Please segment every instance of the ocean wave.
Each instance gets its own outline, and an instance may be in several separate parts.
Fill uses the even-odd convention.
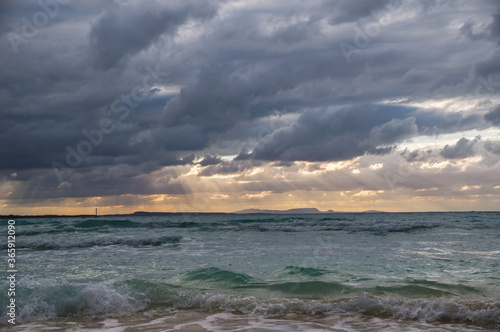
[[[271,301],[262,301],[252,297],[243,297],[220,294],[212,294],[208,293],[194,296],[186,307],[190,309],[200,309],[210,311],[226,311],[237,313],[260,315],[267,317],[280,317],[289,314],[295,314],[313,316],[331,315],[337,313],[360,313],[368,316],[380,318],[393,318],[407,320],[417,320],[429,322],[471,324],[486,327],[496,327],[500,325],[500,302],[495,300],[485,301],[473,300],[465,301],[442,299],[418,299],[414,300],[376,297],[364,294],[348,299],[333,301],[309,301],[294,299],[282,299]],[[181,308],[186,304],[181,302]]]
[[[30,227],[19,227],[16,231],[16,235],[31,236],[46,234],[82,232],[86,232],[103,231],[104,229],[121,228],[135,228],[142,227],[140,223],[127,220],[111,220],[90,219],[82,221],[66,221],[62,222],[58,221],[46,221],[38,223],[21,223],[16,220],[16,226],[32,226]]]
[[[307,280],[303,281],[278,280],[276,281],[266,281],[252,277],[246,274],[229,271],[212,267],[210,268],[203,268],[188,272],[182,275],[181,279],[183,283],[200,289],[214,289],[237,290],[245,292],[260,291],[261,294],[273,294],[287,296],[292,295],[311,298],[340,294],[349,294],[354,288],[334,281]],[[311,274],[316,269],[310,268],[302,268],[304,272]],[[301,268],[296,268],[294,272],[299,272]],[[293,272],[294,269],[286,269]]]
[[[158,221],[134,221],[126,219],[122,220],[89,219],[81,222],[71,224],[78,229],[93,228],[91,229],[100,228],[189,228],[205,226],[217,226],[222,224],[220,223],[200,223],[189,221],[174,221],[170,220]]]
[[[380,295],[394,294],[395,295],[401,295],[409,297],[420,297],[443,296],[452,295],[456,296],[473,295],[473,296],[482,295],[482,291],[476,288],[467,285],[459,284],[450,284],[429,280],[407,279],[405,280],[395,281],[393,285],[383,286],[377,286],[369,291],[371,294]]]
[[[325,269],[321,269],[309,267],[290,266],[286,266],[284,270],[284,274],[293,276],[294,275],[298,275],[310,277],[319,277],[333,273],[334,272]]]
[[[96,228],[78,229],[71,225],[60,225],[59,227],[53,228],[42,227],[32,228],[27,228],[29,229],[24,228],[18,229],[16,232],[17,235],[28,236],[32,236],[44,234],[65,233],[70,233],[78,231],[79,232],[92,232],[97,230]]]
[[[195,228],[200,231],[211,231],[211,232],[232,230],[233,231],[244,231],[251,230],[263,232],[300,232],[323,231],[341,231],[353,233],[362,232],[370,232],[378,235],[396,232],[408,233],[418,231],[426,231],[443,225],[437,224],[429,224],[366,223],[337,221],[296,221],[291,220],[286,222],[274,220],[274,222],[265,220],[258,220],[230,223],[207,223],[185,222],[135,222],[123,220],[102,220],[87,220],[78,223],[58,225],[50,228],[45,225],[38,227],[19,229],[17,234],[27,236],[32,236],[46,234],[79,232],[79,233],[100,231],[114,231],[117,227],[118,229],[141,228],[157,229],[166,228],[177,228],[182,229]]]
[[[105,226],[116,228],[134,228],[141,227],[141,223],[132,221],[127,219],[123,220],[114,220],[94,219],[90,219],[74,223],[72,226],[79,228],[86,228],[107,227]]]
[[[309,216],[305,217],[291,216],[249,216],[237,218],[233,217],[226,219],[214,219],[192,218],[188,220],[179,218],[166,218],[162,220],[155,220],[140,218],[115,219],[107,218],[81,219],[46,219],[35,222],[22,220],[16,221],[17,228],[15,233],[25,236],[60,233],[110,232],[125,231],[131,229],[192,229],[205,232],[229,231],[238,232],[242,231],[275,232],[315,232],[319,231],[328,232],[367,233],[384,236],[393,233],[413,233],[426,232],[440,227],[445,228],[455,228],[467,230],[478,229],[494,229],[498,228],[497,220],[489,216],[482,219],[467,219],[457,223],[455,219],[437,221],[436,218],[424,218],[418,219],[391,215],[391,219],[384,215],[376,218],[360,214],[347,217],[335,216]]]
[[[129,315],[141,310],[160,305],[177,309],[206,311],[211,312],[224,312],[271,317],[279,317],[291,314],[310,316],[321,316],[339,313],[358,313],[371,317],[410,320],[418,320],[428,322],[472,324],[483,327],[500,327],[500,301],[493,299],[478,300],[453,298],[429,298],[385,297],[370,295],[366,293],[352,296],[327,300],[309,300],[279,297],[263,300],[253,296],[245,296],[212,292],[202,292],[157,281],[133,280],[118,282],[113,284],[99,283],[91,283],[81,284],[64,281],[21,279],[17,285],[19,293],[17,300],[17,321],[23,323],[65,317],[113,317]],[[0,309],[2,324],[6,324],[6,312],[3,307]],[[6,292],[1,292],[0,300],[4,300]],[[4,283],[2,290],[9,286]]]
[[[37,223],[33,221],[29,221],[20,219],[18,221],[16,218],[16,225],[21,226],[33,225]],[[0,224],[4,224],[7,225],[9,219],[0,219]]]
[[[227,230],[228,227],[235,228],[235,225],[223,223],[201,223],[186,221],[179,222],[169,221],[160,221],[138,222],[127,220],[110,220],[90,219],[88,220],[74,222],[56,223],[55,226],[50,223],[46,223],[34,224],[35,223],[26,224],[26,226],[33,226],[28,228],[19,228],[16,233],[25,236],[32,236],[44,234],[67,233],[77,232],[81,233],[88,232],[114,232],[118,229],[132,229],[141,228],[150,229],[177,228],[181,229],[196,228],[203,231],[216,231],[219,229]]]
[[[405,279],[401,280],[394,280],[386,284],[369,287],[358,285],[345,284],[334,280],[317,280],[334,273],[328,270],[291,266],[287,266],[277,280],[266,281],[241,273],[219,269],[214,267],[197,269],[183,274],[179,277],[183,284],[195,288],[207,290],[237,290],[245,292],[261,290],[260,294],[272,294],[280,296],[296,296],[302,298],[309,298],[324,299],[336,295],[342,295],[367,293],[378,296],[404,296],[410,298],[423,298],[453,296],[483,296],[482,291],[470,286],[459,284],[449,284],[426,280]]]
[[[351,222],[356,220],[351,218],[335,217],[324,217],[326,218],[321,218],[320,221],[347,221]]]
[[[294,216],[292,217],[274,216],[271,218],[266,218],[258,217],[256,216],[255,218],[245,219],[238,219],[230,220],[229,222],[242,224],[257,223],[280,223],[295,222],[305,220],[310,220],[310,218],[306,217],[298,217]]]
[[[429,230],[443,225],[436,223],[413,224],[395,223],[356,223],[324,221],[326,222],[296,222],[290,223],[260,224],[253,225],[246,228],[252,228],[259,231],[290,232],[326,231],[341,231],[353,233],[364,232],[368,232],[377,234],[384,233],[393,233],[397,232],[406,233]]]
[[[129,315],[147,307],[148,300],[139,296],[132,290],[118,290],[104,283],[70,283],[64,280],[60,281],[50,280],[35,280],[28,278],[23,278],[16,284],[16,322],[23,323],[53,319],[63,317],[112,317]],[[7,324],[6,305],[0,308],[1,315],[0,324]],[[5,292],[0,295],[1,303],[6,303],[2,297]]]
[[[229,285],[234,286],[240,286],[252,284],[258,284],[262,282],[260,280],[250,276],[243,273],[239,273],[220,269],[213,267],[208,268],[203,268],[188,272],[183,275],[182,278],[183,281],[200,283],[207,284],[216,284],[220,286],[225,286]]]
[[[400,319],[421,320],[429,322],[474,324],[480,326],[500,326],[500,302],[497,300],[470,300],[442,299],[438,298],[426,299],[386,298],[375,297],[364,294],[353,299],[341,303],[341,308],[346,311],[351,311],[362,313],[366,315],[378,317],[390,317]]]
[[[322,298],[335,295],[346,295],[356,291],[355,288],[344,284],[332,281],[316,281],[302,281],[274,282],[264,286],[256,286],[259,288],[265,289],[276,295],[288,295],[299,296],[302,298]],[[246,288],[250,288],[253,286],[251,285]]]
[[[29,240],[23,239],[16,242],[16,248],[20,249],[41,250],[54,250],[61,249],[82,248],[106,246],[117,245],[122,245],[138,247],[141,246],[158,246],[170,243],[177,243],[183,238],[180,236],[158,236],[156,237],[144,237],[140,238],[134,237],[109,237],[75,238],[58,239],[58,241],[42,238],[30,238]],[[1,246],[2,250],[8,248],[6,243]]]

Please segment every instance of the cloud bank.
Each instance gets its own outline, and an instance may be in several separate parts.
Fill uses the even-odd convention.
[[[364,1],[274,1],[270,3],[246,0],[204,1],[128,1],[99,2],[46,0],[38,2],[2,2],[0,13],[0,69],[0,173],[1,213],[30,213],[64,211],[80,213],[96,205],[115,213],[138,209],[163,210],[229,211],[250,207],[274,208],[277,203],[286,208],[309,206],[356,210],[358,206],[394,210],[411,209],[410,201],[421,199],[420,209],[491,209],[498,204],[500,120],[500,8],[496,1],[414,1],[396,0]],[[458,189],[466,186],[476,188],[474,192]],[[368,189],[374,195],[355,195]],[[452,206],[440,205],[445,196]]]

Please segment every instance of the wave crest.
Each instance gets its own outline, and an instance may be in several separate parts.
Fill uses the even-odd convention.
[[[81,239],[76,238],[74,239],[70,238],[56,242],[42,238],[32,238],[28,240],[22,239],[24,240],[16,242],[16,247],[20,249],[41,250],[54,250],[61,249],[84,248],[104,246],[119,245],[132,246],[136,247],[143,246],[158,246],[171,243],[172,244],[177,243],[183,238],[180,236],[159,236],[155,237],[144,237],[140,238],[132,237],[117,237],[113,238],[109,237],[87,238]],[[6,243],[0,247],[5,250],[8,244]]]
[[[407,320],[419,320],[429,322],[471,324],[484,327],[500,327],[500,302],[494,299],[484,300],[461,300],[448,298],[414,299],[398,297],[380,297],[364,293],[348,298],[338,298],[327,300],[305,300],[289,298],[275,298],[264,300],[255,297],[200,291],[157,281],[137,280],[122,281],[113,284],[97,283],[81,284],[50,280],[34,280],[25,278],[18,281],[19,294],[17,303],[18,321],[23,323],[65,317],[112,317],[129,315],[149,307],[161,305],[178,309],[197,310],[212,312],[228,312],[271,317],[278,317],[294,314],[309,316],[330,315],[337,313],[360,313],[367,316],[381,318],[391,318]],[[224,270],[208,271],[196,271],[197,280],[206,272],[214,273],[221,276],[224,281],[228,277]],[[6,309],[2,307],[0,311],[2,324],[6,324]],[[0,299],[3,303],[8,285],[4,282]],[[243,277],[235,275],[236,279]]]

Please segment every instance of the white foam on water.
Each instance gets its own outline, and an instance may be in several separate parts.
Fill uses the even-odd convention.
[[[345,302],[340,306],[346,311],[350,311],[364,313],[375,316],[388,316],[396,319],[417,320],[429,322],[447,322],[468,323],[483,326],[500,324],[500,302],[492,300],[487,301],[473,300],[462,303],[447,299],[412,299],[380,298],[362,295]]]
[[[216,293],[211,293],[187,295],[180,292],[176,295],[171,293],[164,304],[178,309],[199,310],[209,313],[220,313],[243,314],[250,317],[281,318],[291,314],[313,318],[317,316],[334,316],[340,314],[360,314],[369,318],[386,318],[395,320],[417,321],[442,324],[453,323],[487,327],[500,326],[500,302],[493,300],[455,300],[443,298],[420,299],[375,297],[365,294],[350,299],[331,301],[322,301],[291,299],[278,299],[264,301],[252,296],[239,296]],[[66,282],[56,282],[52,280],[37,281],[21,279],[19,285],[35,290],[33,294],[19,303],[18,316],[19,323],[77,317],[82,319],[86,317],[99,318],[130,316],[146,308],[150,300],[128,287],[122,287],[118,290],[104,283],[92,283],[80,285]]]
[[[122,332],[126,330],[127,328],[126,326],[122,326],[122,324],[120,324],[118,320],[114,319],[106,319],[101,322],[100,322],[103,326],[99,328],[78,328],[78,330],[76,331],[83,332],[92,332],[98,330],[98,331],[107,332]]]
[[[19,323],[25,323],[57,319],[61,317],[95,317],[100,318],[125,316],[130,315],[146,307],[148,301],[142,301],[135,298],[130,291],[117,291],[110,286],[104,283],[94,283],[80,284],[70,283],[65,280],[53,280],[49,279],[41,280],[34,280],[30,278],[22,278],[17,284],[20,294],[26,294],[25,296],[18,298],[17,305],[16,321]],[[0,323],[7,324],[6,319],[3,319]]]
[[[182,323],[161,331],[167,331],[172,332],[179,331],[202,330],[211,332],[228,331],[237,331],[241,332],[262,331],[311,332],[331,331],[338,332],[369,332],[374,331],[397,332],[447,331],[452,332],[465,332],[482,331],[482,328],[449,324],[437,325],[416,321],[403,321],[388,319],[371,318],[363,316],[359,314],[339,314],[328,317],[307,318],[302,316],[287,317],[282,319],[259,316],[240,315],[229,313],[217,313],[205,317],[205,318]]]
[[[316,332],[326,331],[325,329],[321,329],[310,327],[311,323],[289,320],[271,319],[260,316],[245,316],[228,313],[219,313],[208,316],[202,320],[180,324],[166,331],[181,331],[188,330],[190,326],[197,325],[210,332],[229,331],[228,327],[232,331],[252,331],[256,329],[264,331],[293,331]]]
[[[228,313],[218,313],[212,314],[186,310],[188,311],[180,311],[175,314],[158,317],[156,311],[143,312],[127,317],[116,319],[104,319],[100,321],[93,320],[88,322],[82,321],[48,321],[42,324],[38,323],[28,324],[19,326],[11,331],[27,331],[31,332],[52,331],[71,331],[90,332],[94,331],[109,332],[142,331],[207,331],[211,332],[228,331],[246,332],[259,331],[315,332],[325,331],[342,332],[369,332],[373,331],[394,332],[434,332],[438,331],[459,332],[494,331],[499,330],[489,330],[473,326],[458,324],[435,324],[418,321],[397,320],[386,318],[367,317],[361,314],[341,313],[329,316],[319,317],[311,317],[300,315],[288,315],[282,318],[272,318],[259,315],[248,315]],[[151,321],[144,322],[149,316]]]

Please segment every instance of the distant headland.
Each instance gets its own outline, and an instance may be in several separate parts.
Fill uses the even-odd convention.
[[[335,211],[331,210],[325,211],[321,211],[316,208],[294,208],[296,209],[280,210],[270,210],[250,209],[246,209],[239,211],[233,212],[233,214],[320,214],[341,213],[351,213],[349,212]],[[357,212],[358,213],[385,213],[384,211],[370,210],[369,211]]]
[[[66,218],[64,217],[72,218],[85,217],[90,218],[94,217],[115,216],[155,216],[178,215],[184,214],[203,215],[226,214],[322,214],[345,213],[387,213],[383,211],[371,210],[360,212],[332,211],[334,210],[321,211],[316,208],[298,208],[283,210],[279,210],[259,209],[251,208],[233,212],[156,212],[138,211],[127,214],[108,214],[96,215],[92,214],[68,215],[56,215],[52,214],[48,215],[0,215],[0,219],[30,218]]]

